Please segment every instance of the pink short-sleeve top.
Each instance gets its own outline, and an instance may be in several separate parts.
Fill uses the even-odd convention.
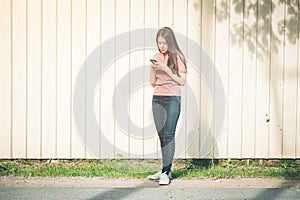
[[[161,70],[156,70],[156,80],[155,85],[154,95],[163,96],[181,96],[181,94],[180,85],[176,82],[165,72]],[[159,62],[164,64],[167,65],[168,60],[168,56],[167,54],[165,55],[159,52],[152,57],[155,59]],[[187,72],[186,67],[182,61],[179,55],[177,55],[178,69],[179,73],[185,73]]]

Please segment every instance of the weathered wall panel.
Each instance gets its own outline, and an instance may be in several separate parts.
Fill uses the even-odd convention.
[[[176,158],[299,158],[300,154],[300,113],[299,96],[300,92],[299,57],[299,1],[221,0],[80,0],[1,0],[0,5],[0,89],[1,93],[0,104],[0,158],[161,158],[160,147],[153,121],[151,106],[153,88],[149,84],[149,59],[156,52],[155,33],[159,27],[168,26],[175,31],[181,48],[188,61],[187,85],[182,88],[182,110],[176,133]]]

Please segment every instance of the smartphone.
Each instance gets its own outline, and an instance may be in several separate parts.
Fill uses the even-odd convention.
[[[154,59],[150,59],[150,62],[151,60],[152,64],[156,64],[157,62],[158,61]]]

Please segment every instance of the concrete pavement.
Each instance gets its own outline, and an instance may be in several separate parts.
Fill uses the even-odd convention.
[[[92,178],[77,177],[35,178],[13,177],[0,177],[0,199],[40,199],[89,199],[93,200],[100,199],[132,200],[139,199],[148,199],[153,200],[158,199],[162,200],[167,199],[254,199],[300,199],[300,180],[267,179],[261,178],[223,179],[213,180],[209,179],[195,180],[174,179],[169,186],[159,186],[157,182],[146,180],[148,179],[114,179]]]

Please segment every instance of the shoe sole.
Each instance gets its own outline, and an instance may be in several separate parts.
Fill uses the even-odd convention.
[[[169,183],[159,183],[159,185],[166,186],[164,185],[169,185],[170,184],[170,180]]]
[[[148,176],[148,180],[159,181],[159,178],[149,178]],[[172,177],[169,177],[170,181],[172,180]]]
[[[158,181],[159,179],[160,178],[156,179],[152,178],[147,178],[150,180],[154,181]]]

